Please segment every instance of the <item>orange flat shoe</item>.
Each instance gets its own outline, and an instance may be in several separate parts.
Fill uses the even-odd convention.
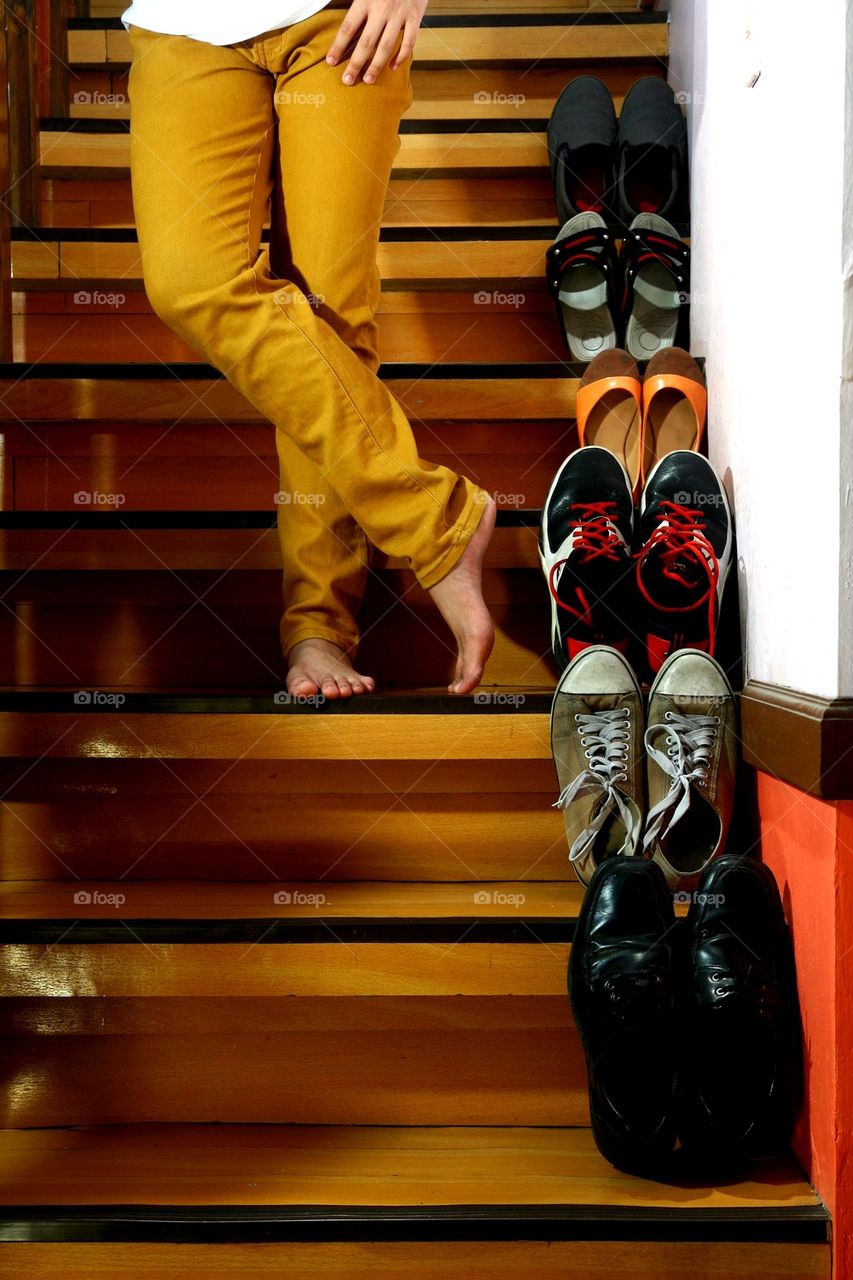
[[[637,364],[626,351],[616,348],[601,353],[590,362],[582,377],[576,399],[576,414],[580,446],[595,445],[607,449],[618,457],[627,471],[635,496],[639,486],[642,451],[642,385]]]
[[[703,438],[707,414],[707,393],[703,374],[694,359],[683,348],[671,347],[660,351],[648,362],[643,382],[642,469],[643,486],[657,463],[669,453],[680,450],[698,451]]]

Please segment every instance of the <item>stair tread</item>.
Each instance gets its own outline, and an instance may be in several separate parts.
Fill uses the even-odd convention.
[[[801,1215],[826,1219],[826,1209],[790,1157],[755,1165],[744,1179],[713,1187],[685,1180],[649,1181],[618,1172],[598,1154],[588,1129],[509,1127],[417,1127],[153,1124],[0,1131],[0,1162],[6,1206],[163,1206],[230,1207],[234,1213],[267,1207],[277,1216],[302,1208],[353,1210],[357,1214],[395,1207],[415,1218],[429,1216],[432,1209],[454,1207],[461,1215],[480,1216],[483,1206],[550,1210],[553,1216],[609,1214],[670,1221],[677,1216],[735,1220],[740,1215]]]
[[[348,918],[395,920],[493,919],[510,918],[575,919],[580,908],[584,888],[576,881],[471,881],[459,883],[376,881],[293,882],[279,888],[267,882],[126,881],[77,881],[58,882],[6,881],[0,884],[0,920],[47,920],[73,917],[84,920],[116,917],[116,908],[97,901],[95,895],[125,894],[122,915],[129,919],[226,920]],[[275,901],[275,891],[290,892],[291,902]],[[94,900],[87,903],[75,899],[83,891]],[[319,906],[311,899],[318,895],[323,899]]]

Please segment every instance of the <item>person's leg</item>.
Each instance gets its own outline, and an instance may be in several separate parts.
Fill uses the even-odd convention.
[[[314,307],[369,370],[376,372],[380,364],[375,316],[381,287],[377,258],[380,226],[393,157],[398,147],[398,120],[412,99],[408,68],[379,79],[370,98],[363,94],[336,107],[328,98],[349,92],[322,62],[341,18],[340,12],[285,33],[275,97],[280,143],[271,204],[271,271],[296,282]],[[355,672],[348,660],[359,640],[355,619],[367,576],[370,550],[365,536],[319,468],[281,431],[277,434],[283,486],[311,496],[309,502],[282,504],[278,521],[284,567],[285,608],[281,631],[283,649],[289,656],[288,686],[293,693],[309,693],[336,682],[343,693],[372,688],[373,680]]]
[[[411,430],[398,404],[321,316],[316,317],[295,285],[271,277],[267,252],[255,257],[268,196],[271,153],[272,96],[268,70],[262,63],[284,36],[223,49],[185,38],[160,35],[131,28],[131,163],[136,216],[146,289],[155,311],[202,356],[219,368],[256,408],[283,430],[316,463],[371,541],[386,553],[409,559],[422,585],[430,591],[457,638],[461,658],[453,691],[467,692],[478,680],[491,643],[491,626],[479,587],[480,567],[494,507],[470,481],[418,458]]]

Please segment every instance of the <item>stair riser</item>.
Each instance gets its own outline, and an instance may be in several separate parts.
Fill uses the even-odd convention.
[[[79,378],[21,379],[0,379],[0,421],[66,422],[75,417],[82,421],[169,423],[183,419],[240,425],[266,421],[225,380],[194,379],[184,383],[173,379],[133,381],[126,368],[117,370],[115,378],[88,381],[84,401],[79,395]],[[385,383],[411,419],[424,422],[437,419],[482,422],[486,420],[574,420],[578,376],[481,378],[397,378],[389,375]],[[83,365],[79,377],[87,376]]]
[[[208,528],[204,516],[198,518],[197,526],[146,528],[141,542],[138,529],[117,527],[106,531],[96,525],[80,527],[74,517],[62,516],[59,538],[55,526],[4,529],[0,538],[0,565],[4,571],[44,573],[77,570],[89,572],[159,572],[173,570],[185,577],[214,572],[232,574],[257,573],[273,574],[280,583],[281,559],[279,540],[268,515],[263,519],[269,527]],[[493,568],[540,569],[535,539],[529,526],[497,527],[487,550],[485,561],[487,572]],[[401,563],[376,555],[376,568],[379,572],[392,565],[399,568]],[[268,589],[260,588],[260,599],[268,595]]]
[[[9,590],[0,624],[0,680],[4,685],[108,689],[270,688],[282,688],[284,667],[278,632],[281,609],[281,573],[239,575],[239,570],[228,577],[220,590],[192,575],[142,574],[117,582],[113,573],[61,581],[51,574],[31,576]],[[363,640],[359,655],[361,669],[377,676],[382,688],[444,687],[452,677],[456,658],[452,640],[435,607],[409,574],[391,574],[370,581],[360,621]],[[547,688],[554,680],[549,647],[549,608],[541,576],[536,570],[489,571],[485,595],[497,627],[496,646],[489,667],[490,684]],[[93,646],[92,635],[104,638]]]
[[[667,57],[668,29],[664,23],[630,26],[627,21],[623,24],[567,26],[497,26],[424,28],[419,32],[414,65],[510,62],[521,71],[525,63],[542,61],[574,63],[602,57],[612,61],[623,59],[647,61]],[[69,63],[81,67],[106,64],[127,64],[130,60],[129,34],[123,29],[69,31]]]
[[[264,1280],[351,1280],[354,1275],[370,1275],[378,1280],[515,1280],[521,1275],[535,1276],[537,1280],[666,1280],[718,1280],[722,1275],[737,1280],[828,1280],[831,1273],[830,1245],[808,1244],[603,1241],[507,1242],[434,1242],[420,1240],[416,1243],[197,1245],[129,1244],[11,1244],[0,1246],[0,1277],[38,1276],[40,1280],[124,1280],[129,1276],[153,1280],[220,1280],[230,1276]]]
[[[611,92],[618,113],[627,88],[640,74],[661,75],[661,66],[656,59],[640,64],[572,64],[571,68],[536,66],[520,80],[518,70],[463,67],[437,70],[415,67],[412,77],[415,100],[404,118],[416,120],[443,119],[544,119],[550,116],[554,103],[569,79],[585,74],[595,74],[604,80]],[[70,112],[71,118],[129,118],[130,112],[126,73],[118,70],[79,70],[74,75]]]
[[[513,133],[471,133],[466,131],[462,120],[460,131],[453,133],[404,133],[391,170],[395,177],[415,176],[429,173],[438,178],[463,172],[480,176],[523,175],[541,176],[549,169],[545,135],[525,130]],[[111,172],[124,176],[130,173],[130,149],[128,133],[71,131],[46,128],[40,132],[40,160],[47,177],[100,177]]]
[[[84,428],[44,427],[37,443],[10,429],[5,442],[4,510],[69,512],[74,515],[121,514],[142,510],[265,512],[270,520],[280,505],[312,504],[313,494],[292,491],[280,473],[272,429],[238,427],[219,430],[215,441],[200,439],[204,428],[186,427],[157,442],[154,427],[121,427]],[[515,511],[541,508],[555,471],[578,442],[573,424],[559,420],[546,423],[416,424],[415,435],[422,457],[464,473],[496,497],[500,509]],[[210,452],[217,443],[222,447],[218,455]],[[529,538],[535,543],[535,528]]]
[[[429,172],[420,176],[391,179],[382,223],[386,227],[470,227],[493,226],[502,228],[546,225],[557,221],[550,175],[543,172],[536,176],[502,178],[479,177],[462,173],[440,178]],[[134,214],[129,177],[116,172],[84,180],[69,176],[43,179],[42,188],[43,225],[59,227],[74,226],[105,226],[134,227]]]
[[[419,305],[412,305],[410,315],[379,315],[379,351],[387,361],[413,361],[420,365],[450,359],[475,364],[504,359],[508,365],[537,360],[563,361],[567,354],[549,297],[539,298],[548,304],[533,310],[516,304],[516,300],[534,301],[529,282],[503,282],[463,294],[470,311],[448,310],[446,315],[421,315]],[[29,314],[17,317],[13,324],[13,358],[18,361],[48,360],[59,342],[66,361],[196,361],[196,353],[154,315],[128,314],[128,300],[135,295],[126,291],[125,283],[92,286],[88,281],[84,292],[91,297],[122,297],[118,311],[123,323],[115,324],[116,307],[111,315],[95,315],[69,302],[69,311],[62,314]],[[481,292],[498,300],[498,306],[474,309],[474,300]],[[43,297],[41,293],[27,293],[27,302]],[[457,293],[443,295],[456,302]],[[68,298],[77,297],[77,288]]]
[[[395,995],[418,996],[564,996],[570,945],[551,941],[544,947],[538,940],[527,943],[348,943],[212,944],[109,943],[78,946],[61,942],[48,948],[30,944],[5,944],[0,959],[3,991],[10,997],[68,997],[86,995],[103,997],[150,996],[232,997],[277,996],[325,997]],[[466,931],[464,921],[459,930],[460,938]]]
[[[4,1127],[163,1122],[227,1123],[588,1125],[586,1070],[565,998],[485,999],[446,998],[252,999],[149,999],[142,1000],[64,999],[59,1016],[45,1008],[46,1001],[14,1001],[14,1018],[0,1006],[0,1020],[17,1024],[15,1038],[3,1038]],[[24,1034],[20,1024],[40,1023],[44,1016],[46,1034]]]
[[[472,896],[480,880],[558,880],[568,876],[562,816],[550,807],[557,793],[550,760],[528,770],[540,792],[519,793],[518,769],[487,761],[478,769],[447,766],[437,773],[419,761],[408,777],[378,761],[365,766],[243,768],[246,790],[238,790],[233,770],[217,787],[215,777],[170,764],[169,770],[155,763],[130,768],[94,761],[70,771],[70,761],[57,770],[37,765],[6,799],[0,816],[5,878],[25,880],[69,879],[68,916],[73,917],[75,877],[98,882],[125,878],[128,916],[134,915],[133,881],[154,879],[237,880],[270,884],[269,893],[318,879],[472,880]],[[428,794],[401,791],[403,800],[384,787],[383,781],[417,783],[416,773],[425,774],[424,784],[448,786],[447,771],[456,772],[456,785],[473,785],[480,791]],[[287,791],[301,782],[314,789],[347,784],[363,789],[348,795]],[[26,767],[16,765],[3,775],[8,784]],[[190,790],[182,789],[170,770],[187,780]]]
[[[490,284],[504,291],[520,286],[543,292],[546,239],[526,239],[522,235],[516,240],[442,242],[428,238],[412,242],[381,242],[377,258],[385,290],[429,289],[444,284],[478,294]],[[77,241],[44,231],[38,240],[14,240],[12,248],[12,264],[16,287],[53,282],[53,287],[65,287],[76,293],[102,282],[119,282],[129,290],[139,289],[143,278],[139,247],[135,242]]]

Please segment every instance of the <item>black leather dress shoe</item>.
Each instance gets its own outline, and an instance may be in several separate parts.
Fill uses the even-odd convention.
[[[672,898],[660,867],[646,860],[629,856],[606,859],[598,868],[588,888],[578,922],[569,965],[569,987],[573,1011],[587,1059],[592,1132],[601,1154],[617,1167],[629,1172],[654,1173],[669,1161],[677,1134],[674,1116],[676,1080],[671,953],[675,920]]]
[[[792,945],[775,879],[768,868],[753,858],[726,854],[712,863],[701,878],[686,921],[684,983],[679,999],[680,1029],[683,1050],[679,1104],[679,1131],[683,1147],[702,1168],[738,1163],[748,1158],[771,1154],[788,1144],[801,1095],[802,1063],[799,1012]]]

